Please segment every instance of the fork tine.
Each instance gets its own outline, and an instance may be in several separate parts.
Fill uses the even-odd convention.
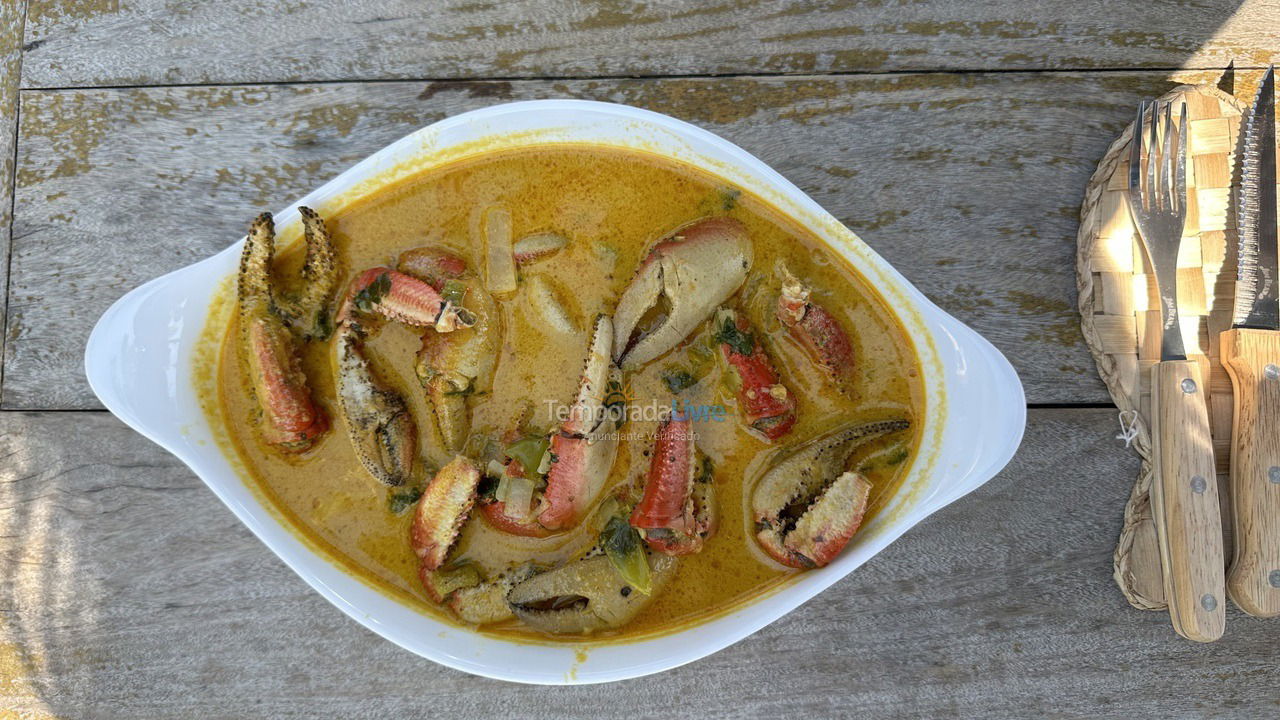
[[[1142,206],[1148,210],[1160,207],[1160,139],[1156,134],[1160,126],[1160,104],[1152,101],[1151,108],[1151,123],[1149,123],[1147,143],[1147,176],[1146,181],[1143,185],[1142,198]]]
[[[1163,123],[1163,134],[1161,150],[1161,165],[1160,196],[1163,209],[1167,211],[1173,211],[1176,207],[1174,199],[1174,187],[1176,158],[1174,151],[1176,135],[1172,117],[1172,102],[1165,104]]]
[[[1129,162],[1128,185],[1131,201],[1140,200],[1141,186],[1141,151],[1144,129],[1144,120],[1147,102],[1140,101],[1134,123],[1130,147]],[[1135,207],[1140,205],[1136,201]]]
[[[1175,194],[1179,214],[1185,215],[1186,205],[1186,160],[1187,142],[1189,133],[1188,118],[1188,108],[1185,100],[1181,107],[1178,129],[1175,165]]]

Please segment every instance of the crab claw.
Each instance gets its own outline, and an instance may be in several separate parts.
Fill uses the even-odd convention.
[[[617,330],[613,345],[613,357],[619,365],[638,366],[664,354],[687,336],[743,284],[752,261],[753,249],[742,223],[726,217],[717,217],[698,221],[679,230],[653,247],[619,300],[614,315]],[[656,313],[662,315],[648,327],[640,327],[641,323]]]
[[[468,272],[465,261],[450,253],[430,248],[417,248],[401,255],[398,266],[402,272],[424,280],[439,292],[445,300],[459,307],[464,300],[474,319],[470,327],[447,333],[425,332],[415,368],[416,373],[432,404],[445,447],[455,451],[461,448],[466,439],[470,426],[467,396],[489,390],[500,346],[500,315],[496,304],[474,275]]]
[[[333,329],[328,313],[328,305],[338,280],[336,252],[324,221],[314,210],[304,206],[299,208],[304,229],[306,253],[301,273],[302,280],[300,293],[296,296],[286,296],[278,299],[281,312],[307,339],[326,339]]]
[[[592,339],[576,399],[568,418],[552,436],[550,441],[551,463],[548,473],[543,506],[538,516],[538,523],[548,530],[558,530],[575,524],[599,493],[616,459],[617,440],[613,415],[605,404],[608,381],[617,378],[618,372],[610,358],[610,348],[613,341],[613,324],[607,316],[599,315],[596,319]]]
[[[271,281],[271,269],[274,253],[274,227],[271,215],[264,213],[254,221],[245,242],[238,278],[237,299],[239,307],[239,350],[264,419],[263,432],[265,440],[287,452],[301,452],[309,448],[328,428],[328,419],[313,400],[297,354],[294,338],[276,306]],[[315,215],[307,210],[304,219]]]
[[[643,497],[630,515],[630,524],[640,531],[649,547],[655,551],[674,556],[692,554],[701,550],[704,541],[716,529],[713,492],[709,477],[698,477],[694,437],[689,416],[673,414],[663,421],[658,431]]]
[[[249,370],[254,380],[254,391],[261,404],[266,422],[263,428],[264,436],[267,442],[289,452],[301,452],[310,447],[328,428],[327,418],[311,399],[306,379],[294,350],[291,336],[282,325],[270,318],[263,317],[250,322],[247,333],[249,349]]]
[[[339,325],[354,322],[357,312],[375,312],[387,318],[415,327],[430,327],[441,333],[447,333],[460,328],[471,327],[476,319],[468,309],[445,300],[437,290],[427,283],[414,277],[386,267],[375,267],[363,271],[352,282],[337,318]]]
[[[479,469],[470,459],[460,455],[439,470],[426,487],[417,505],[411,528],[411,546],[421,560],[421,569],[433,571],[442,566],[472,508],[476,498],[476,489],[481,476]]]
[[[796,402],[794,396],[780,380],[771,360],[745,318],[731,310],[721,309],[716,318],[715,338],[720,344],[720,350],[730,373],[730,382],[736,393],[740,409],[748,426],[770,440],[775,440],[790,431],[796,421]]]
[[[862,522],[869,496],[870,484],[861,474],[841,471],[855,448],[877,437],[909,428],[908,420],[888,420],[868,423],[849,424],[801,446],[763,475],[753,492],[752,507],[759,545],[781,564],[799,568],[821,567],[829,563],[842,550]]]
[[[337,393],[344,420],[353,446],[362,464],[374,478],[388,485],[400,485],[410,478],[416,449],[416,425],[403,398],[385,386],[374,374],[361,350],[359,331],[345,322],[340,326],[335,340]]]
[[[854,352],[848,336],[834,316],[819,304],[809,301],[810,290],[783,266],[781,270],[783,281],[776,311],[779,320],[817,363],[839,384],[847,381],[854,367]]]

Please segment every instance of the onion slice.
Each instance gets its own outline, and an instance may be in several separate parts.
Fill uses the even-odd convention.
[[[512,222],[510,212],[501,208],[491,208],[486,212],[484,220],[484,230],[486,261],[486,282],[489,292],[494,295],[508,295],[516,290],[517,285],[516,268],[512,245]]]

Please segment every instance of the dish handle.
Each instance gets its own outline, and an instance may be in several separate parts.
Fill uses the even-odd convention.
[[[91,332],[85,351],[85,373],[92,389],[104,406],[129,426],[180,457],[213,441],[193,380],[187,372],[199,343],[212,299],[234,264],[235,245],[220,254],[148,282],[123,296],[104,313]]]
[[[931,494],[922,503],[931,513],[978,488],[997,474],[1013,457],[1020,444],[1026,426],[1026,403],[1023,388],[1015,370],[1001,352],[977,332],[941,311],[934,327],[934,337],[945,372],[947,407],[942,447]]]

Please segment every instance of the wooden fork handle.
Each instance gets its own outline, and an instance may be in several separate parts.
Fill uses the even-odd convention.
[[[1280,331],[1233,329],[1221,334],[1221,356],[1234,387],[1234,417],[1232,438],[1231,489],[1234,512],[1235,550],[1227,587],[1231,598],[1247,614],[1262,617],[1280,616]]]
[[[1161,554],[1166,598],[1175,630],[1188,639],[1208,643],[1221,637],[1225,627],[1225,603],[1223,541],[1218,490],[1203,379],[1197,364],[1190,361],[1164,361],[1152,369],[1152,423],[1155,469],[1152,491],[1153,510]]]

